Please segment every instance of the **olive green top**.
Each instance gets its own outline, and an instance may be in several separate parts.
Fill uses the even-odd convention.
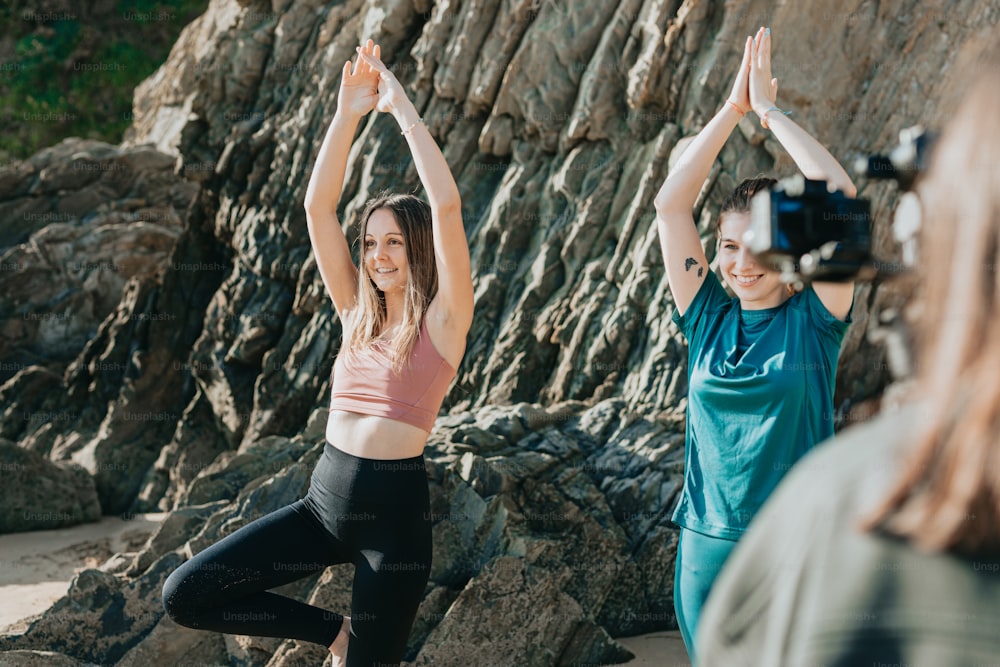
[[[1000,663],[1000,555],[973,557],[918,552],[901,539],[859,532],[857,520],[883,499],[898,476],[899,450],[913,440],[909,430],[919,422],[920,410],[916,405],[878,418],[819,446],[795,466],[761,510],[716,581],[700,622],[696,643],[700,665],[808,666],[819,665],[900,665],[938,667],[949,665],[990,665]]]

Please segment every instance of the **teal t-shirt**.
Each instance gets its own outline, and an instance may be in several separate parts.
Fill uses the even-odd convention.
[[[677,525],[714,537],[738,539],[774,488],[795,462],[816,445],[834,434],[833,397],[839,349],[849,323],[837,319],[826,309],[811,286],[774,308],[751,311],[742,310],[739,300],[728,295],[715,277],[709,274],[683,316],[674,313],[673,318],[688,341],[688,394],[684,488],[672,518]]]

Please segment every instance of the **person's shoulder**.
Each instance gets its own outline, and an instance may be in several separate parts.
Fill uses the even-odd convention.
[[[704,289],[705,313],[721,313],[728,312],[737,306],[739,302],[738,298],[729,294],[726,290],[721,281],[711,276],[704,282],[708,284]]]
[[[689,306],[682,315],[675,310],[672,316],[673,321],[681,325],[685,325],[708,316],[709,317],[729,311],[739,301],[734,297],[730,296],[717,278],[710,272],[703,282]]]
[[[815,309],[817,305],[827,314],[832,318],[833,316],[823,307],[821,302],[812,285],[810,284],[792,294],[787,303],[789,307],[804,310]]]
[[[880,484],[891,480],[896,470],[901,448],[905,443],[920,415],[919,404],[911,404],[882,412],[870,419],[850,426],[819,445],[794,466],[787,481],[789,485],[810,490],[810,497],[817,491],[828,491],[836,495],[851,495],[852,491],[863,485]]]
[[[799,321],[804,324],[808,322],[824,331],[830,331],[837,335],[838,339],[842,337],[852,321],[849,315],[846,320],[839,319],[830,312],[816,293],[812,285],[808,286],[792,295],[786,302],[788,309],[797,314],[793,321]]]
[[[839,525],[885,494],[898,474],[899,446],[908,433],[907,426],[913,419],[910,408],[881,414],[870,421],[849,428],[818,445],[792,467],[765,503],[751,525],[748,535],[756,535],[755,539],[791,542],[804,539],[815,539],[821,523],[828,532]]]

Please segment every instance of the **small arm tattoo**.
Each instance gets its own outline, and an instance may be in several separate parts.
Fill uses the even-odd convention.
[[[689,271],[693,266],[698,266],[697,276],[700,278],[703,274],[703,267],[699,266],[697,260],[690,257],[685,260],[685,271]]]

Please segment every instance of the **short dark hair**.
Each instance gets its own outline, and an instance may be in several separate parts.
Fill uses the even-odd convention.
[[[721,234],[721,222],[724,215],[728,213],[749,213],[753,196],[759,192],[773,187],[778,181],[773,178],[761,175],[755,177],[744,179],[727,197],[722,204],[716,228],[716,235]]]

